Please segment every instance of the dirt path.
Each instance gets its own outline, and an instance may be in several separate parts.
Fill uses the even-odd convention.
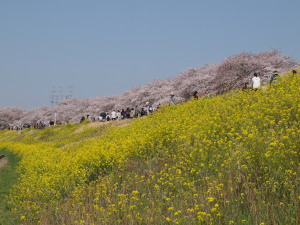
[[[8,159],[4,157],[5,158],[0,159],[0,168],[4,166],[8,163]]]

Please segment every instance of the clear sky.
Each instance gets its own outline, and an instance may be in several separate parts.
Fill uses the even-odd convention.
[[[290,56],[300,61],[300,19],[299,14],[300,0],[186,0],[50,0],[0,0],[0,106],[16,106],[27,109],[43,106],[50,106],[51,90],[61,91],[66,94],[71,89],[74,97],[89,97],[117,95],[134,87],[143,85],[155,79],[164,79],[177,76],[181,72],[192,67],[200,67],[207,63],[218,63],[227,57],[244,51],[254,53],[276,49],[280,50],[281,54]]]

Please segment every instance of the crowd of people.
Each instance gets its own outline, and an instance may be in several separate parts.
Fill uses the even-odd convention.
[[[159,110],[160,106],[160,104],[156,107],[155,108],[148,102],[146,102],[145,106],[140,108],[137,105],[133,108],[127,107],[126,109],[118,110],[119,111],[114,110],[113,109],[111,113],[108,112],[104,112],[100,113],[98,117],[96,118],[89,115],[85,116],[82,116],[80,122],[82,122],[86,120],[103,122],[113,120],[111,121],[118,120],[129,119],[141,117],[149,115],[149,114]],[[176,102],[172,103],[175,104],[175,103]]]
[[[110,112],[101,112],[98,117],[94,117],[89,115],[81,116],[80,123],[87,120],[95,122],[97,121],[101,122],[112,121],[120,121],[120,120],[136,118],[146,116],[154,112],[159,110],[161,108],[161,104],[158,104],[155,108],[150,102],[146,102],[145,106],[140,108],[137,105],[133,108],[127,107],[126,109],[118,110],[113,110],[109,113]],[[57,124],[61,124],[62,123],[57,123],[52,120],[47,124],[46,124],[41,121],[36,123],[32,125],[29,123],[17,126],[7,127],[7,129],[14,130],[21,130],[27,128],[33,127],[38,129],[42,129],[49,126],[53,126]],[[242,88],[243,91],[249,90],[253,90],[255,91],[261,88],[262,84],[261,83],[261,79],[259,73],[255,72],[252,77],[251,82],[246,82]],[[278,82],[279,72],[275,70],[270,77],[270,82],[269,80],[270,87]],[[173,92],[170,92],[169,105],[174,105],[179,103]],[[198,91],[194,91],[191,96],[192,99],[196,100],[200,98]],[[212,97],[209,91],[210,90],[206,90],[203,95],[204,98],[208,98]],[[293,75],[297,74],[297,70],[292,70]]]
[[[258,73],[255,72],[251,80],[251,83],[252,85],[249,84],[249,82],[246,82],[243,87],[242,89],[245,90],[249,89],[257,91],[260,87],[261,89],[261,78],[260,78]],[[271,88],[272,84],[276,84],[278,82],[279,72],[275,70],[270,77],[270,79],[269,84]],[[292,74],[295,75],[297,74],[297,72],[296,70],[292,70]]]
[[[89,120],[95,122],[97,121],[102,122],[113,120],[115,120],[119,121],[125,119],[129,119],[141,117],[146,116],[152,113],[158,111],[161,107],[161,103],[156,106],[154,106],[148,102],[146,102],[145,106],[140,108],[137,105],[133,108],[127,107],[126,109],[118,110],[112,110],[112,112],[111,113],[107,112],[102,112],[98,117],[98,118],[90,116],[89,114],[85,116],[82,116],[80,122],[82,122],[86,120]],[[175,96],[176,95],[172,92],[171,91],[168,104],[171,105],[175,105],[180,102]],[[198,92],[196,91],[192,94],[192,98],[197,99],[199,98]],[[207,89],[204,94],[204,97],[208,98],[212,97]]]
[[[63,124],[60,122],[56,123],[52,120],[50,120],[49,123],[45,123],[41,121],[37,122],[33,124],[29,123],[25,123],[20,125],[8,126],[7,127],[8,130],[22,130],[26,128],[30,128],[41,129],[48,127],[53,126],[57,124]]]

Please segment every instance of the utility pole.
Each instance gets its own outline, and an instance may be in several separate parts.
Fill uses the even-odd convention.
[[[59,111],[55,110],[54,113],[55,117],[54,121],[54,125],[56,125],[57,119],[57,112]]]

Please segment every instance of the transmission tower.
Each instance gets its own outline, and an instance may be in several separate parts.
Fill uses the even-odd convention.
[[[51,95],[50,100],[51,98],[50,102],[52,107],[53,106],[56,105],[58,102],[57,96],[57,92],[56,87],[53,86],[51,91]]]
[[[51,106],[57,105],[60,102],[64,100],[73,98],[73,90],[74,86],[72,85],[66,85],[68,86],[63,86],[55,87],[53,86],[51,91],[50,100]]]
[[[68,85],[67,87],[67,91],[68,90],[66,95],[65,98],[65,99],[69,99],[73,98],[73,90],[74,86],[72,85]]]

